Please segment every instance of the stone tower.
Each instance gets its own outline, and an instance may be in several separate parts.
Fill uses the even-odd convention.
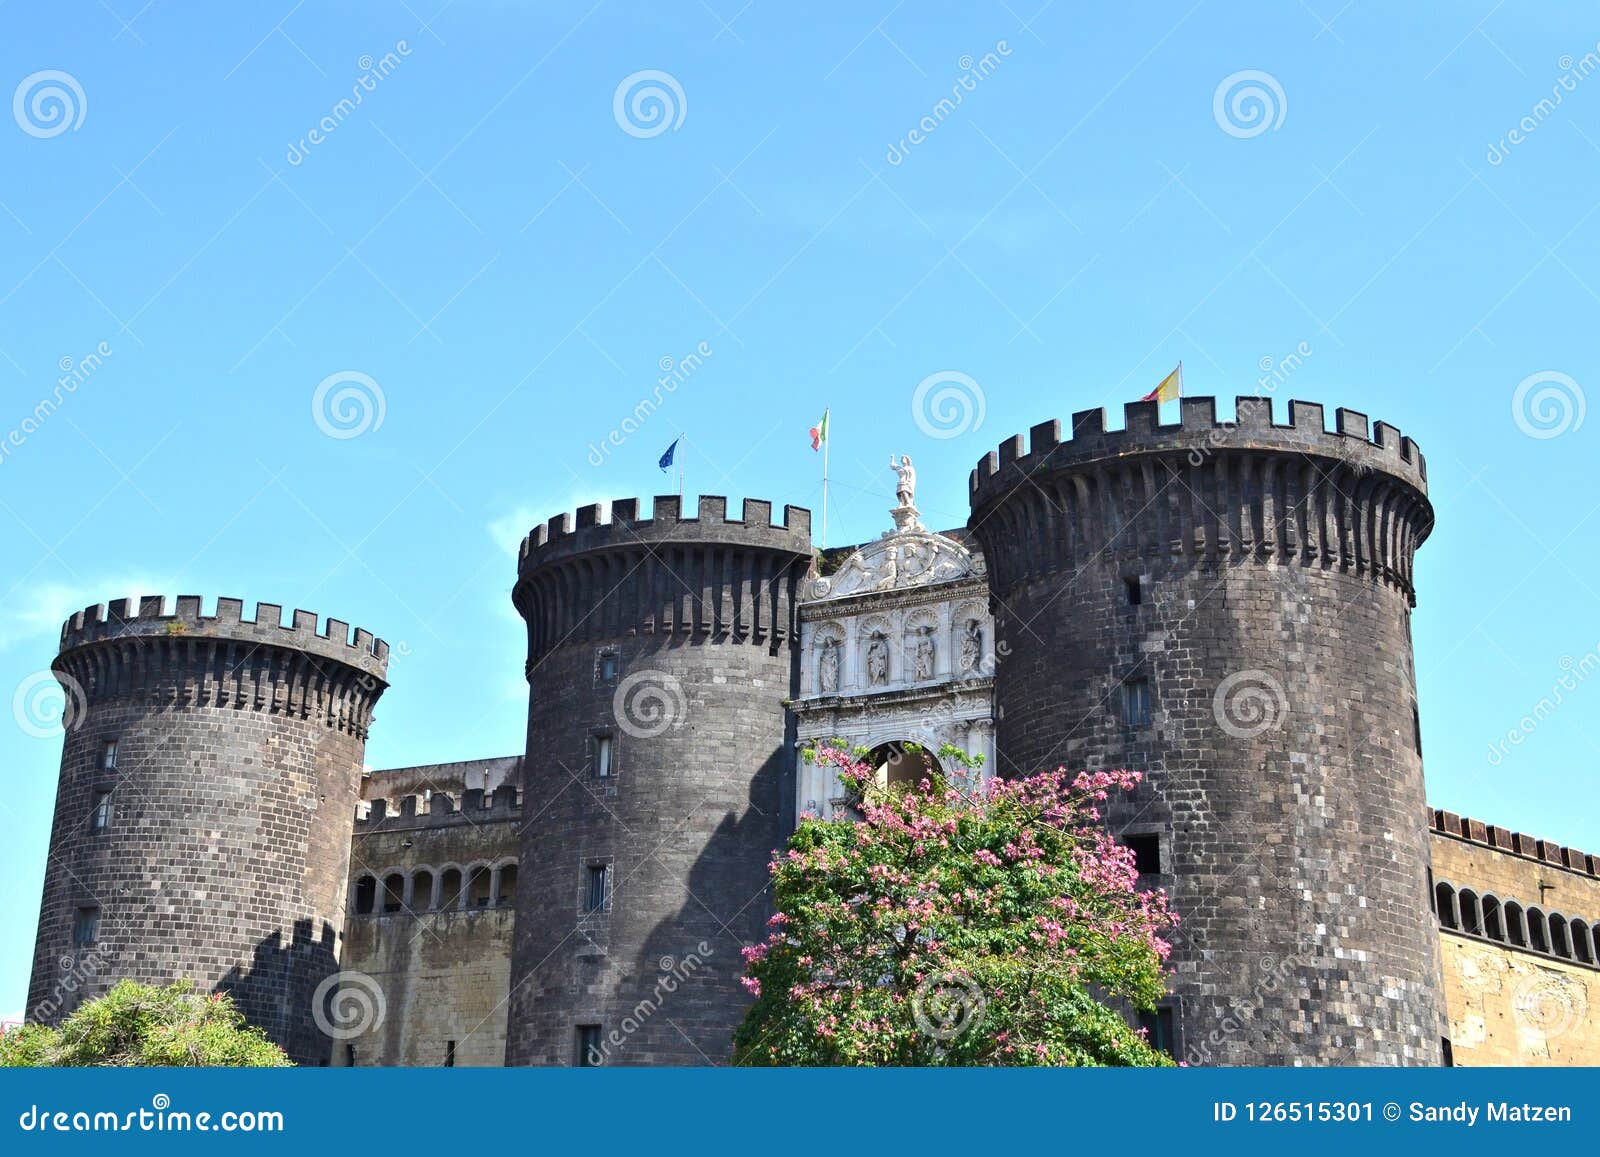
[[[230,989],[245,1013],[302,1064],[326,1063],[330,1042],[317,1030],[312,1001],[320,983],[337,970],[337,929],[343,926],[349,855],[368,725],[385,684],[388,646],[331,618],[319,634],[316,615],[296,610],[291,627],[280,626],[280,606],[259,604],[254,621],[244,620],[240,600],[219,599],[216,617],[202,617],[200,597],[182,596],[168,615],[159,598],[144,598],[132,614],[125,599],[89,608],[66,622],[53,670],[67,694],[66,733],[29,999],[30,1017],[51,1022],[123,977],[159,984],[190,977],[202,991]]]
[[[1064,765],[1070,769],[1128,767],[1148,773],[1136,797],[1117,803],[1110,822],[1140,852],[1141,868],[1170,890],[1183,923],[1176,933],[1172,1011],[1179,1055],[1194,1064],[1440,1064],[1439,940],[1430,914],[1422,764],[1410,630],[1414,553],[1433,528],[1423,456],[1395,428],[1341,408],[1331,434],[1321,406],[1291,402],[1289,426],[1274,425],[1270,398],[1240,398],[1237,422],[1218,424],[1214,398],[1182,399],[1180,424],[1161,426],[1155,402],[1127,405],[1124,431],[1106,431],[1103,410],[1075,414],[1068,441],[1054,421],[1004,443],[971,477],[971,525],[989,565],[1000,656],[996,674],[998,774],[1013,775]]]
[[[794,738],[785,705],[796,682],[796,595],[812,559],[809,511],[786,506],[782,526],[771,526],[771,503],[746,499],[741,520],[729,520],[722,497],[701,497],[698,518],[681,518],[677,497],[656,497],[651,520],[639,518],[636,500],[617,500],[604,524],[595,505],[553,519],[523,542],[514,602],[527,624],[530,698],[520,869],[507,1050],[510,1064],[702,1064],[725,1061],[745,1008],[740,947],[762,939],[769,910],[767,863],[790,831]]]

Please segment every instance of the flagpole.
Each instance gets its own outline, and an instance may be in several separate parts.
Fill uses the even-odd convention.
[[[680,510],[682,505],[684,489],[684,470],[681,456],[678,460],[678,493]],[[680,434],[678,449],[682,451],[682,443],[686,440],[687,434]]]
[[[823,448],[824,458],[823,497],[822,549],[826,550],[827,538],[829,485],[829,451],[831,444],[831,410],[825,409]]]

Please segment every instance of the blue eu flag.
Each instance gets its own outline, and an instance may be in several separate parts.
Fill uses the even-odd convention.
[[[672,466],[674,462],[675,451],[682,436],[675,440],[666,450],[660,458],[658,464],[659,468],[664,472],[669,470]]]

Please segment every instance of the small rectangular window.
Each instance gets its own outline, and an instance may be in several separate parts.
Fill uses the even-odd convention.
[[[102,749],[102,769],[107,770],[115,770],[117,766],[118,740],[106,740]]]
[[[1416,752],[1419,756],[1423,754],[1423,740],[1420,719],[1420,709],[1418,703],[1413,703],[1414,746]]]
[[[599,1025],[581,1025],[576,1027],[575,1040],[575,1066],[580,1067],[599,1067],[603,1059],[601,1048],[601,1029]]]
[[[1128,605],[1137,606],[1142,605],[1142,579],[1136,576],[1124,578]]]
[[[613,773],[614,736],[605,734],[594,736],[596,775],[601,778],[609,778]]]
[[[619,656],[614,652],[604,652],[600,658],[600,677],[602,682],[609,683],[616,681],[619,671]]]
[[[446,1051],[444,1067],[455,1067],[456,1059],[456,1050],[457,1042],[449,1039],[446,1043]]]
[[[112,790],[98,790],[94,793],[90,819],[90,825],[91,831],[100,832],[107,830],[110,825],[112,810]]]
[[[357,1063],[357,1056],[356,1045],[352,1043],[346,1043],[346,1063],[347,1067],[356,1067]]]
[[[592,864],[587,867],[587,874],[584,909],[585,913],[603,911],[607,903],[609,886],[609,865],[601,864]]]
[[[1162,1007],[1153,1012],[1139,1014],[1139,1027],[1145,1031],[1147,1041],[1152,1048],[1175,1058],[1174,1023],[1173,1010],[1169,1007]]]
[[[1150,685],[1148,679],[1130,679],[1122,684],[1122,715],[1124,724],[1131,727],[1146,727],[1152,722]]]
[[[74,927],[74,943],[80,947],[94,944],[97,940],[100,911],[99,907],[81,907],[77,909]]]
[[[1161,862],[1160,839],[1159,834],[1134,834],[1124,836],[1122,842],[1134,853],[1136,869],[1140,875],[1159,875],[1162,869]]]

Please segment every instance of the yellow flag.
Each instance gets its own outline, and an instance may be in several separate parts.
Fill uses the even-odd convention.
[[[1161,382],[1155,390],[1143,397],[1141,401],[1167,402],[1182,396],[1182,362],[1165,378]]]

